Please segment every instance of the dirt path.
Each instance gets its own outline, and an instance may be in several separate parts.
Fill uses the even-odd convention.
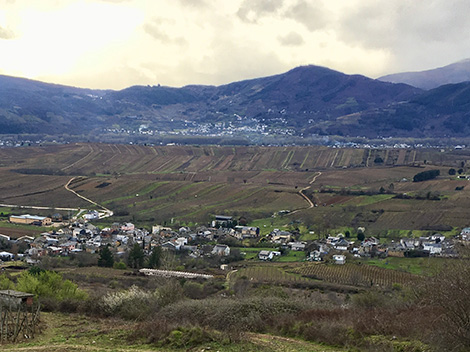
[[[310,189],[312,184],[316,181],[317,177],[318,177],[322,174],[319,170],[309,183],[310,185],[301,189],[298,193],[299,193],[299,195],[305,199],[309,205],[309,207],[295,210],[289,213],[289,215],[292,214],[299,212],[301,210],[314,208],[314,203],[303,193],[304,191]]]
[[[66,190],[71,192],[77,196],[78,197],[98,207],[104,210],[104,212],[100,214],[99,219],[109,217],[113,215],[113,212],[107,208],[97,203],[92,200],[81,195],[69,187],[72,181],[73,181],[78,177],[72,177],[67,183],[64,187]]]

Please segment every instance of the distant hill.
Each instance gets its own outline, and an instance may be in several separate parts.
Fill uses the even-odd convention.
[[[461,82],[470,81],[470,59],[466,59],[440,68],[417,72],[409,72],[392,74],[377,78],[381,81],[395,83],[403,83],[426,90],[436,88],[442,85],[448,84],[461,83]]]
[[[267,136],[294,136],[298,137],[339,135],[353,138],[360,136],[369,138],[392,137],[426,138],[448,136],[461,136],[470,133],[470,123],[467,115],[470,90],[468,84],[450,85],[427,91],[404,84],[389,83],[357,75],[348,75],[324,67],[312,66],[301,66],[279,75],[235,82],[220,86],[191,85],[180,88],[157,86],[134,86],[119,91],[82,89],[5,76],[0,76],[0,134],[44,134],[85,140],[91,136],[102,141],[119,140],[124,137],[143,138],[147,141],[154,141],[157,135],[178,135],[190,140],[195,136],[241,137],[246,141],[262,143]]]

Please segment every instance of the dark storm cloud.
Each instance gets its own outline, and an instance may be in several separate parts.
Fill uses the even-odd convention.
[[[467,17],[470,12],[470,1],[463,0],[405,1],[401,2],[385,1],[369,1],[362,1],[356,6],[348,11],[344,11],[337,28],[338,38],[348,44],[356,45],[368,49],[380,49],[385,50],[391,54],[391,59],[398,70],[406,67],[429,68],[451,63],[470,56],[470,22]]]
[[[10,30],[6,28],[4,28],[0,26],[0,39],[13,39],[15,37],[14,33]]]
[[[341,21],[340,36],[344,41],[356,43],[368,47],[384,48],[405,46],[410,42],[420,45],[434,42],[457,41],[468,41],[468,34],[470,34],[470,22],[467,18],[470,11],[470,2],[463,0],[436,0],[425,2],[370,2],[346,12]]]
[[[329,18],[328,12],[321,1],[308,1],[300,0],[293,5],[285,11],[285,16],[294,20],[304,25],[310,31],[315,31],[323,28],[327,25]]]
[[[281,8],[283,4],[283,0],[245,0],[241,5],[237,12],[237,16],[243,21],[252,23],[256,23],[258,19],[264,16],[275,13]]]
[[[187,41],[182,37],[174,37],[169,35],[164,29],[166,20],[160,19],[156,19],[151,22],[144,24],[143,28],[148,35],[161,42],[167,44],[175,44],[184,45]]]
[[[278,41],[284,46],[299,46],[303,44],[304,40],[302,36],[295,32],[291,32],[287,34],[288,35],[278,37]]]

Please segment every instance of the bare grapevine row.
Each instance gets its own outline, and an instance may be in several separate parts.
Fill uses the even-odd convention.
[[[395,284],[407,285],[418,280],[417,276],[404,272],[376,267],[375,266],[351,264],[341,265],[330,265],[314,263],[308,263],[299,268],[292,270],[306,277],[322,280],[327,282],[357,286],[391,286]]]

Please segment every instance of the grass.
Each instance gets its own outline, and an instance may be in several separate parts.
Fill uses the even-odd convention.
[[[248,226],[259,227],[261,236],[271,233],[274,229],[278,229],[288,231],[294,229],[296,226],[290,224],[293,220],[288,216],[276,216],[278,217],[273,217],[258,219],[251,221]]]
[[[0,221],[0,227],[7,228],[21,229],[28,230],[34,229],[42,232],[46,232],[50,230],[52,228],[48,227],[42,227],[33,225],[29,225],[15,224],[11,223],[7,220],[3,221]]]
[[[302,261],[305,259],[306,255],[304,251],[289,251],[287,255],[283,255],[274,259],[275,261],[284,262],[295,262]]]
[[[258,257],[258,253],[263,250],[271,251],[276,250],[278,249],[276,248],[240,248],[240,249],[242,253],[246,253],[244,257],[245,260],[257,259]]]
[[[402,271],[417,275],[430,275],[437,270],[443,265],[446,259],[440,258],[407,258],[393,257],[389,257],[384,259],[371,259],[364,261],[362,258],[361,261],[370,265],[376,266],[382,268]]]
[[[162,352],[181,351],[183,349],[169,348],[163,348],[149,344],[144,340],[136,340],[131,336],[135,323],[116,319],[99,319],[75,314],[41,313],[41,320],[42,333],[32,340],[15,344],[2,344],[2,352],[17,352],[21,351],[34,352],[77,352],[81,351],[108,352],[112,351],[117,352],[131,351],[142,352],[158,351]],[[262,334],[250,334],[246,334],[245,340],[237,343],[227,343],[213,342],[205,343],[198,348],[190,349],[195,351],[208,350],[230,352],[254,351],[265,352],[279,352],[283,351],[300,352],[324,352],[346,351],[346,349],[335,348],[294,339]]]

